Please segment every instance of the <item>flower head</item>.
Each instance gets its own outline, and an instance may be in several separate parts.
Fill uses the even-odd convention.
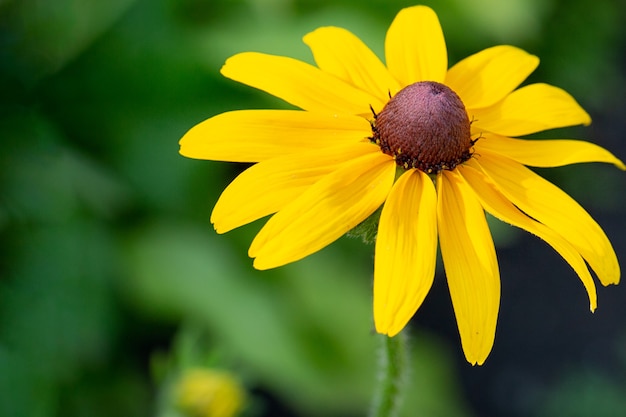
[[[500,278],[493,241],[485,217],[485,211],[546,241],[571,265],[588,292],[591,311],[596,307],[596,289],[587,264],[605,286],[619,282],[620,271],[616,255],[604,232],[586,211],[564,192],[526,167],[552,167],[584,162],[608,162],[625,169],[622,162],[599,146],[577,140],[532,140],[516,138],[544,130],[590,123],[590,116],[564,90],[545,84],[532,84],[517,88],[538,65],[538,58],[512,46],[503,45],[485,49],[448,68],[446,46],[437,15],[429,7],[417,6],[400,10],[387,33],[385,43],[385,64],[353,34],[338,27],[322,27],[303,37],[315,57],[316,67],[287,57],[248,52],[230,57],[221,71],[224,76],[272,94],[302,110],[239,110],[218,115],[195,126],[181,140],[181,154],[192,158],[257,163],[238,176],[223,192],[210,218],[220,234],[273,213],[248,250],[257,269],[278,267],[310,255],[344,235],[382,206],[375,249],[374,282],[374,320],[377,332],[392,336],[398,333],[416,312],[432,285],[439,243],[465,357],[471,364],[482,364],[493,346],[500,297]]]
[[[235,417],[241,413],[245,400],[245,393],[239,382],[228,372],[202,368],[194,368],[186,371],[181,377],[176,388],[176,403],[179,409],[187,415],[194,417]]]

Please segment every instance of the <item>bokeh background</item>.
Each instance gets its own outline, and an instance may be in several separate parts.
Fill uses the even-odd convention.
[[[362,416],[367,412],[377,376],[378,341],[371,329],[372,247],[347,237],[305,260],[273,271],[254,271],[246,249],[262,221],[218,237],[209,223],[210,210],[224,187],[244,166],[186,159],[178,155],[178,139],[196,123],[224,111],[247,108],[285,108],[284,102],[221,77],[218,70],[226,58],[240,51],[262,51],[313,61],[301,37],[318,26],[335,25],[351,29],[383,57],[384,32],[399,9],[413,2],[380,0],[0,0],[0,416],[179,416],[173,388],[186,369],[200,367],[230,371],[248,391],[247,416]],[[411,361],[403,416],[626,416],[626,285],[599,289],[599,309],[591,315],[585,291],[572,270],[548,246],[524,232],[493,222],[502,277],[502,303],[495,346],[484,367],[470,367],[463,358],[443,272],[439,267],[433,290],[409,327]],[[540,136],[591,139],[626,160],[626,69],[625,2],[618,0],[445,0],[424,2],[437,10],[445,32],[451,63],[494,44],[514,44],[542,57],[541,65],[528,81],[544,81],[567,89],[590,113],[595,122],[589,127],[548,132]],[[626,266],[626,175],[613,167],[589,164],[540,171],[580,201],[605,229]]]

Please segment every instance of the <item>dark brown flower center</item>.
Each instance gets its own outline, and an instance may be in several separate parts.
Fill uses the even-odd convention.
[[[469,117],[459,96],[448,87],[436,82],[426,81],[412,84],[403,89],[390,99],[381,112],[375,116],[372,125],[373,135],[372,140],[378,144],[383,152],[394,157],[398,165],[406,169],[416,168],[428,173],[437,173],[445,169],[450,170],[471,157],[471,148],[474,142],[471,138]]]

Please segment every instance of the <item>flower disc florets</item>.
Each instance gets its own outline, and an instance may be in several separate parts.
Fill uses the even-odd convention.
[[[394,157],[398,165],[406,169],[416,168],[428,173],[437,173],[445,169],[450,170],[471,157],[471,148],[474,142],[471,138],[469,117],[459,96],[448,87],[440,83],[427,81],[412,84],[399,91],[385,106],[372,123],[373,136],[372,140],[378,144],[383,152]]]

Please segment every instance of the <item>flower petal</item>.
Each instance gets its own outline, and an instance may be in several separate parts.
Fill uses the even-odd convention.
[[[410,170],[401,176],[394,185],[386,201],[381,214],[375,249],[374,292],[374,319],[377,332],[393,336],[400,332],[418,309],[432,285],[434,277],[437,252],[437,240],[436,213],[437,201],[436,192],[431,179],[424,173],[418,170]]]
[[[535,70],[539,63],[539,59],[516,47],[505,45],[501,45],[485,49],[464,59],[453,66],[447,73],[445,83],[459,95],[467,109],[472,109],[490,106],[502,99],[516,88]]]
[[[387,102],[390,94],[395,94],[400,88],[398,83],[380,60],[360,39],[350,32],[344,29],[336,27],[322,27],[306,35],[303,40],[311,49],[318,67],[323,71],[331,74],[379,98],[380,102],[372,104],[378,113],[382,109],[382,105]]]
[[[238,54],[228,59],[222,68],[221,73],[226,77],[264,91],[277,97],[304,110],[312,111],[364,115],[371,114],[370,105],[380,105],[379,100],[375,95],[362,91],[330,74],[304,62],[291,58],[252,52]]]
[[[620,268],[614,251],[610,242],[602,229],[580,205],[560,189],[522,165],[510,159],[484,151],[480,157],[479,162],[484,172],[489,175],[502,193],[516,206],[525,213],[559,234],[579,252],[595,272],[603,285],[618,284],[620,276]]]
[[[258,269],[267,269],[277,267],[303,258],[323,248],[349,231],[374,212],[384,201],[393,183],[396,165],[390,157],[377,149],[373,152],[349,162],[317,182],[290,204],[271,217],[255,238],[249,250],[249,256],[256,258],[253,265]]]
[[[470,188],[456,171],[444,171],[438,178],[438,223],[441,251],[452,301],[466,359],[472,364],[483,364],[493,345],[500,299],[500,283],[498,266],[493,242],[482,207]]]
[[[546,84],[532,84],[514,91],[502,101],[490,107],[483,109],[472,109],[470,117],[474,117],[476,128],[507,136],[516,136],[525,135],[545,130],[581,124],[588,125],[591,121],[590,117],[575,100],[571,95],[559,88]]]
[[[537,167],[554,167],[577,163],[594,162],[603,162],[613,164],[622,170],[626,170],[626,166],[617,158],[607,150],[590,142],[564,139],[558,140],[534,140],[514,139],[486,132],[475,145],[476,151],[479,155],[482,149],[505,156],[525,165]]]
[[[261,162],[247,169],[236,178],[230,184],[223,192],[215,206],[211,216],[211,221],[218,233],[223,233],[278,211],[294,200],[313,184],[326,175],[336,170],[347,161],[351,160],[378,150],[376,146],[370,143],[354,143],[344,145],[296,153],[275,158]]]
[[[591,312],[597,307],[597,296],[594,282],[585,262],[578,252],[564,239],[554,231],[542,224],[537,222],[523,213],[501,194],[497,187],[489,177],[481,171],[479,166],[473,161],[469,161],[466,165],[460,167],[459,171],[472,188],[484,208],[495,217],[514,226],[521,228],[539,237],[551,246],[563,257],[579,276],[588,294]],[[476,165],[475,169],[472,165]]]
[[[305,150],[322,148],[344,143],[357,143],[372,134],[369,122],[362,117],[290,110],[243,110],[222,113],[198,124],[188,131],[180,141],[180,154],[192,158],[238,162],[256,162]]]
[[[406,8],[401,10],[392,23],[387,33],[385,42],[386,64],[390,71],[398,80],[403,87],[419,81],[430,81],[443,82],[445,78],[447,69],[447,51],[444,36],[437,16],[433,10],[428,7],[420,5]]]

